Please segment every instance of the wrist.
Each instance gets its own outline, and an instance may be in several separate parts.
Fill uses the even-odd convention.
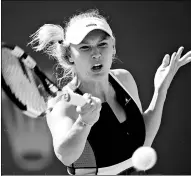
[[[155,86],[154,92],[155,94],[159,94],[163,96],[166,96],[168,89],[169,88],[164,87],[156,88]]]
[[[154,96],[152,97],[162,100],[160,101],[165,101],[166,99],[167,93],[167,89],[155,89],[154,92]]]
[[[92,127],[93,125],[94,124],[84,121],[84,120],[80,115],[77,120],[82,126],[87,127]]]

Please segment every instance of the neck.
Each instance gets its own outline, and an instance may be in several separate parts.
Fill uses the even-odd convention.
[[[108,76],[104,78],[103,79],[98,81],[99,80],[93,80],[89,81],[91,80],[85,81],[86,80],[81,80],[81,84],[80,84],[79,88],[82,93],[89,93],[93,96],[101,99],[102,102],[108,101],[107,100],[111,95],[110,96],[111,90],[111,86],[108,79]]]

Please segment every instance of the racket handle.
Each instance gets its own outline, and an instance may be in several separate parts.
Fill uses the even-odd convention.
[[[78,94],[73,92],[70,88],[63,90],[63,92],[62,99],[63,99],[67,102],[73,105],[78,106],[82,106],[86,104],[86,99],[82,96]]]
[[[61,101],[59,100],[63,100],[75,106],[82,106],[86,104],[86,99],[82,96],[78,94],[73,92],[74,91],[69,88],[65,88],[61,91],[59,91],[57,92],[58,98],[56,101],[54,101],[48,105],[49,108],[44,112],[40,115],[43,116],[45,116],[52,111],[53,107],[55,103]]]

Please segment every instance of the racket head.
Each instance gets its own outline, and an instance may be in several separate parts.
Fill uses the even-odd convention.
[[[29,116],[33,118],[39,117],[40,115],[46,111],[47,106],[45,101],[45,97],[39,89],[37,83],[41,82],[38,78],[34,73],[32,69],[26,66],[22,61],[22,57],[26,57],[28,54],[24,52],[21,48],[15,45],[10,45],[6,43],[2,43],[1,45],[2,61],[1,59],[2,67],[1,71],[2,75],[1,77],[2,79],[2,87],[4,91],[14,104],[24,113]],[[43,86],[41,84],[41,91]]]
[[[60,99],[58,95],[60,91],[63,96],[62,100],[77,106],[83,106],[87,101],[80,95],[73,92],[79,86],[80,82],[76,81],[75,77],[63,90],[60,88],[51,81],[40,69],[36,64],[36,63],[32,57],[19,47],[15,45],[10,45],[3,42],[2,46],[2,87],[6,94],[19,109],[25,114],[31,117],[35,118],[43,115],[44,116],[48,110],[47,101],[53,97],[58,97],[55,99]],[[66,91],[66,87],[70,87]]]

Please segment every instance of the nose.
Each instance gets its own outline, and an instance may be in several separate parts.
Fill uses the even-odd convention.
[[[99,50],[100,49],[95,48],[94,50],[93,48],[92,59],[100,59],[102,55],[101,54]]]

